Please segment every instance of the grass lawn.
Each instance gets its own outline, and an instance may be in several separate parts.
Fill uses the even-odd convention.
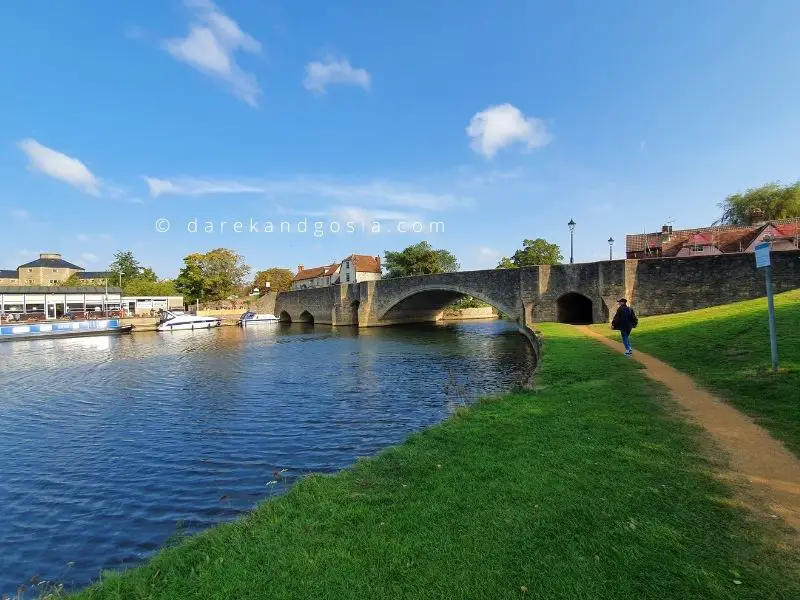
[[[796,455],[800,457],[800,289],[775,296],[780,368],[778,373],[771,372],[767,306],[766,298],[671,315],[642,318],[632,337],[633,347],[659,358],[691,376],[701,384],[754,418],[775,437],[784,441]],[[604,325],[595,325],[597,330],[618,339],[620,335]]]
[[[696,429],[676,419],[664,389],[645,378],[635,364],[565,325],[544,325],[545,353],[537,391],[515,393],[458,411],[450,420],[335,476],[309,476],[284,496],[263,504],[246,518],[213,529],[163,551],[143,567],[121,574],[105,574],[101,583],[81,593],[80,598],[169,599],[251,598],[398,599],[432,598],[473,599],[532,598],[642,600],[741,598],[800,599],[800,558],[776,543],[778,522],[760,522],[732,503],[728,488],[709,474],[714,467],[701,450],[709,445]]]

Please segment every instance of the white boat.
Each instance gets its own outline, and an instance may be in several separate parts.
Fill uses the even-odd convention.
[[[244,326],[268,323],[275,323],[280,320],[272,314],[266,313],[267,314],[261,313],[245,312],[240,318],[238,322],[239,325]]]
[[[179,311],[163,310],[159,322],[156,328],[159,331],[190,330],[199,329],[207,329],[220,326],[222,322],[220,318],[208,316],[204,317],[190,314],[183,311]]]

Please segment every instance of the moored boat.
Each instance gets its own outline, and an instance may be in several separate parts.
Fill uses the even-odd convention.
[[[191,330],[198,329],[208,329],[221,326],[223,320],[217,317],[192,315],[183,311],[179,311],[163,310],[159,322],[156,328],[157,331]]]
[[[60,338],[65,337],[78,337],[100,335],[115,335],[131,333],[133,325],[122,326],[119,319],[94,319],[90,320],[68,321],[46,321],[4,325],[0,327],[0,341],[5,341]]]
[[[246,326],[258,324],[275,323],[280,320],[272,314],[266,313],[255,313],[247,311],[243,314],[238,321],[238,325],[242,326]]]

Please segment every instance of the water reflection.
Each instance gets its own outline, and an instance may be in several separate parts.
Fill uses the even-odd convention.
[[[0,592],[12,592],[33,574],[83,586],[102,569],[136,564],[161,546],[181,520],[191,533],[238,515],[269,495],[275,470],[288,469],[283,479],[289,484],[305,472],[337,470],[447,416],[453,405],[465,400],[446,393],[454,380],[471,394],[501,391],[522,380],[532,367],[532,356],[525,340],[503,322],[365,329],[310,326],[300,324],[86,338],[0,343],[0,433],[5,451],[0,455],[0,533]]]

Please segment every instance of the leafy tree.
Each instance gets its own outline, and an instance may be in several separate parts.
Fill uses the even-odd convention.
[[[245,284],[245,279],[251,268],[244,263],[243,257],[234,251],[223,248],[218,248],[204,254],[194,253],[184,258],[184,265],[175,281],[175,285],[189,303],[199,299],[204,300],[218,300],[225,299],[239,288]]]
[[[255,276],[253,285],[259,289],[262,294],[268,289],[272,291],[277,292],[287,291],[291,288],[291,284],[293,279],[293,274],[290,270],[277,267],[273,267],[268,269],[257,272]],[[267,283],[271,285],[267,288]]]
[[[523,242],[523,248],[516,251],[511,258],[503,257],[497,267],[498,269],[509,268],[515,268],[542,265],[556,265],[561,263],[563,259],[559,246],[556,244],[548,242],[540,237],[534,240],[525,239]]]
[[[109,266],[109,271],[115,274],[111,279],[118,279],[121,272],[123,280],[135,277],[141,274],[142,268],[138,261],[136,260],[132,251],[119,251],[114,254],[114,259]]]
[[[176,287],[175,282],[171,280],[164,280],[160,281],[150,280],[140,276],[128,280],[123,282],[123,294],[126,296],[173,296],[178,294]]]
[[[77,273],[73,273],[70,277],[66,279],[59,283],[53,285],[57,286],[70,287],[85,287],[98,285],[96,283],[90,280],[86,280],[78,277]]]
[[[800,217],[800,180],[792,185],[782,186],[777,183],[772,183],[729,196],[719,205],[723,212],[719,220],[714,224],[749,225],[761,221]]]
[[[182,293],[186,302],[193,302],[203,297],[205,289],[205,281],[202,262],[204,254],[194,253],[187,256],[183,259],[184,265],[175,281],[176,289]]]
[[[423,241],[397,252],[385,251],[384,265],[387,271],[385,277],[389,278],[442,273],[459,271],[460,266],[454,254],[447,250],[442,249],[434,250],[428,242]]]

